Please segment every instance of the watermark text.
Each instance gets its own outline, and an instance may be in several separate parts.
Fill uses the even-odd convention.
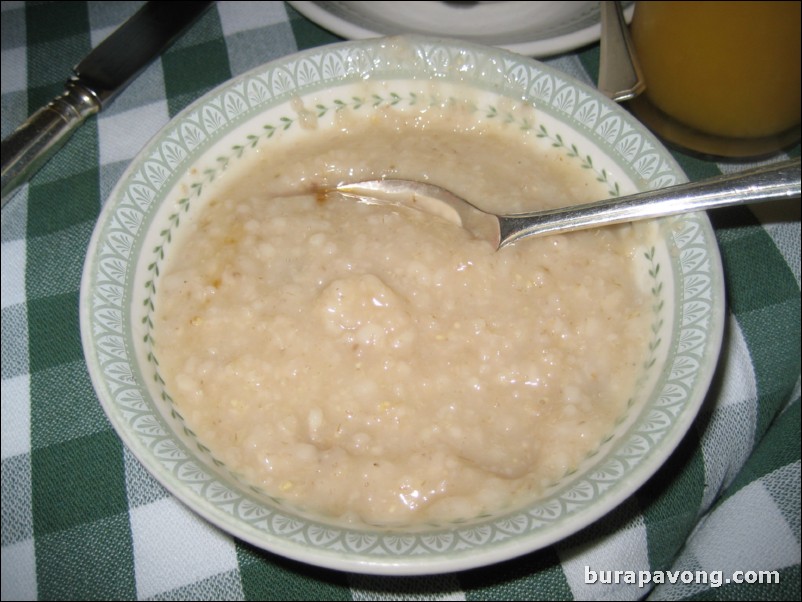
[[[736,571],[725,577],[722,571],[686,570],[682,571],[614,570],[593,570],[588,566],[584,566],[584,583],[589,584],[634,584],[641,588],[651,585],[668,584],[701,584],[708,585],[712,588],[717,588],[727,584],[777,584],[781,581],[779,571]]]

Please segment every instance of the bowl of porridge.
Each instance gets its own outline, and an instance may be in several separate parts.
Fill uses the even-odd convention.
[[[383,178],[419,179],[438,184],[488,210],[510,213],[575,204],[686,181],[670,154],[632,117],[588,87],[540,63],[502,50],[451,41],[410,36],[336,44],[280,59],[227,82],[178,114],[132,163],[105,205],[89,248],[81,290],[82,337],[89,370],[101,404],[125,444],[157,480],[197,513],[237,537],[280,555],[329,568],[378,574],[409,575],[453,571],[490,564],[553,544],[597,520],[627,498],[661,466],[693,422],[716,366],[725,315],[721,264],[711,226],[703,214],[524,240],[498,251],[446,218],[407,207],[358,203],[332,191],[338,184]]]

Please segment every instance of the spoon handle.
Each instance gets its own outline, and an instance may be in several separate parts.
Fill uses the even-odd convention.
[[[620,1],[601,1],[600,8],[602,33],[600,39],[600,60],[598,84],[598,90],[616,102],[629,100],[639,95],[645,88],[645,83],[624,16]]]
[[[788,199],[800,199],[800,158],[776,163],[731,175],[724,175],[700,181],[687,183],[582,205],[526,214],[519,214],[499,217],[501,236],[500,247],[529,236],[571,231],[728,206]]]

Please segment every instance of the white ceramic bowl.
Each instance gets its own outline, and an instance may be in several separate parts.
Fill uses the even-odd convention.
[[[486,2],[452,3],[438,1],[402,2],[373,0],[369,1],[290,1],[292,6],[310,20],[347,39],[362,39],[401,34],[412,34],[455,37],[468,42],[496,46],[529,56],[540,58],[568,51],[599,40],[601,31],[599,2],[544,0],[521,2]],[[634,2],[624,2],[626,18],[631,18]]]
[[[252,544],[291,558],[326,567],[366,573],[408,575],[460,570],[490,564],[547,546],[594,522],[628,497],[660,467],[686,433],[706,393],[719,354],[724,316],[724,299],[720,259],[711,226],[703,213],[678,218],[641,262],[654,296],[649,364],[645,371],[646,393],[597,452],[540,500],[521,510],[498,517],[407,532],[351,529],[305,518],[286,505],[263,498],[225,472],[171,406],[150,347],[153,309],[159,272],[186,213],[201,203],[209,182],[244,159],[256,145],[269,152],[273,133],[301,127],[289,104],[297,97],[322,110],[371,112],[395,103],[411,103],[410,83],[423,80],[458,81],[479,91],[489,104],[475,109],[484,112],[504,96],[535,106],[537,136],[621,193],[674,184],[686,179],[668,152],[633,118],[598,93],[537,62],[500,50],[445,40],[411,37],[352,42],[314,49],[275,61],[218,87],[178,115],[139,154],[119,182],[102,212],[89,248],[81,290],[81,328],[87,364],[100,401],[121,438],[143,465],[172,493],[212,523]]]

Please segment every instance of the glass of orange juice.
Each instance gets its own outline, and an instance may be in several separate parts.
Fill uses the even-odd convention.
[[[630,30],[646,83],[646,92],[629,104],[632,112],[669,144],[708,155],[726,157],[755,157],[772,154],[800,140],[801,73],[800,2],[638,1],[636,5]]]

